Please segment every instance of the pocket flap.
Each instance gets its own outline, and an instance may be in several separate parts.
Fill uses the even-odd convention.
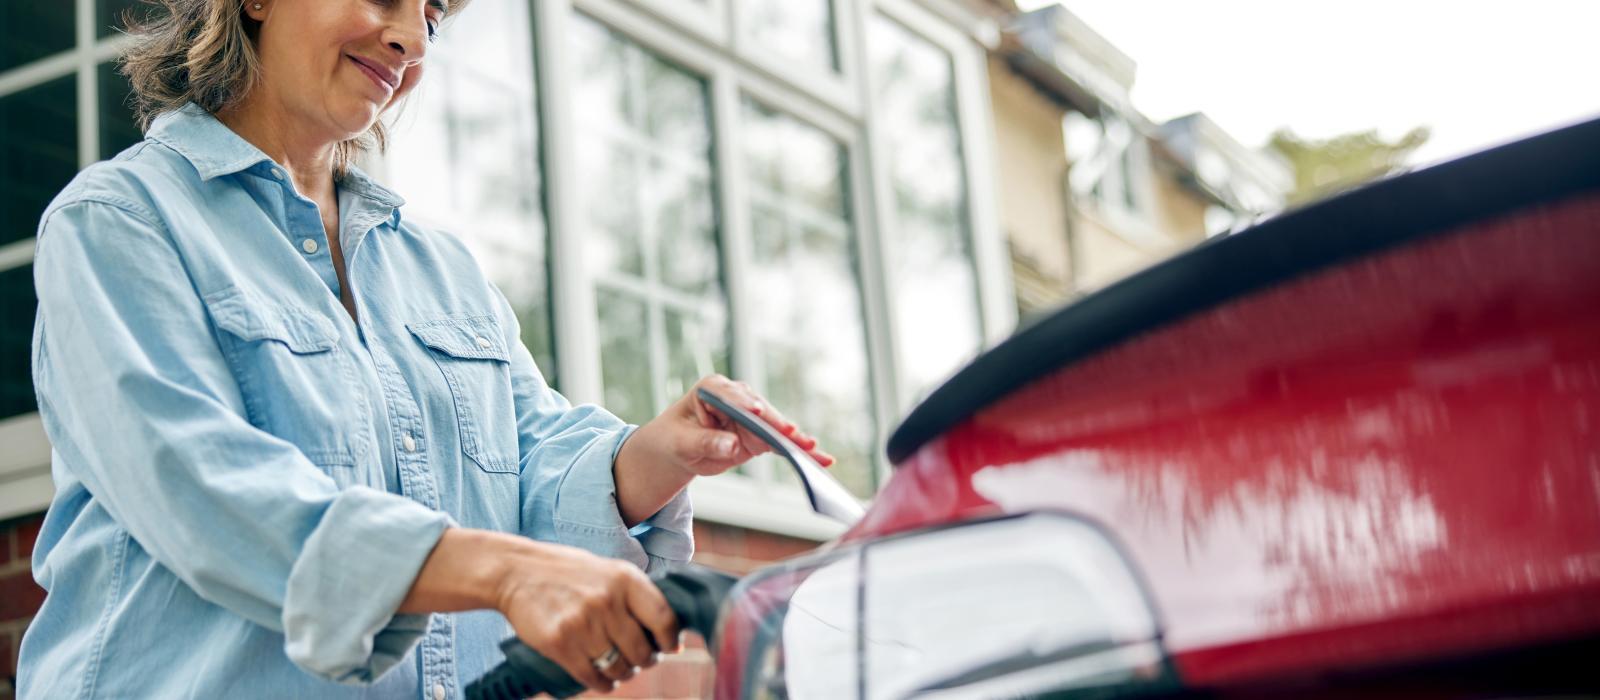
[[[205,302],[213,321],[219,328],[247,341],[273,340],[282,343],[295,353],[306,354],[331,350],[337,343],[337,332],[331,321],[312,312],[264,302],[250,297],[236,286],[205,296]]]
[[[407,329],[420,341],[428,347],[456,358],[471,359],[486,359],[510,362],[500,326],[493,316],[484,315],[462,318],[448,318],[406,324]]]

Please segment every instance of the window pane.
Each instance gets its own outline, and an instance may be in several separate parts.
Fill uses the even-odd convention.
[[[636,101],[642,120],[639,124],[652,144],[668,150],[668,156],[681,156],[690,164],[702,164],[710,146],[708,94],[703,80],[634,46],[637,68],[639,97]]]
[[[0,72],[73,48],[75,39],[73,9],[75,4],[69,0],[6,0],[0,3]]]
[[[623,344],[601,349],[606,398],[623,403],[606,406],[629,421],[642,422],[680,396],[703,374],[728,371],[726,301],[723,292],[711,162],[711,131],[707,85],[702,78],[664,60],[587,17],[576,14],[570,36],[577,76],[574,112],[580,116],[576,141],[579,193],[584,214],[582,238],[589,270],[604,286],[597,298],[606,342]],[[607,309],[609,303],[642,304],[642,309]],[[615,367],[621,361],[631,362],[630,368]],[[615,290],[628,289],[626,299]]]
[[[874,489],[873,457],[876,434],[854,234],[847,207],[844,146],[820,130],[747,99],[743,108],[743,151],[751,174],[752,288],[747,291],[758,311],[750,321],[761,351],[762,387],[774,404],[810,432],[840,460],[832,472],[858,496],[869,497]],[[771,471],[784,479],[795,478],[785,466]]]
[[[453,16],[440,28],[435,52],[430,53],[428,60],[432,64],[436,58],[443,57],[454,65],[474,70],[482,77],[500,80],[517,89],[532,85],[534,63],[532,49],[533,28],[528,12],[530,3],[520,0],[473,0],[469,10]]]
[[[0,271],[0,419],[36,410],[34,393],[31,383],[30,355],[34,317],[37,306],[34,290],[31,264]]]
[[[838,65],[831,0],[746,0],[740,9],[744,20],[746,34],[751,40],[750,44],[765,52],[769,51],[777,56],[802,62],[810,66],[837,72]]]
[[[725,336],[726,323],[713,315],[669,308],[663,309],[668,357],[668,363],[664,399],[674,399],[686,393],[698,379],[713,372],[726,374],[729,370]]]
[[[406,213],[461,239],[492,282],[506,295],[521,325],[522,339],[549,384],[556,386],[558,374],[552,343],[546,232],[542,209],[542,177],[538,151],[537,108],[526,4],[509,0],[481,0],[443,27],[436,52],[430,53],[428,77],[397,118],[388,159],[389,179],[407,202]],[[495,69],[483,70],[491,55]]]
[[[878,122],[877,134],[885,143],[893,192],[894,222],[885,241],[887,271],[895,305],[892,316],[904,378],[915,395],[924,395],[978,351],[981,341],[976,279],[967,221],[962,155],[955,106],[952,61],[946,52],[882,15],[872,17],[869,40]]]
[[[653,402],[650,390],[650,366],[648,354],[646,308],[644,301],[625,293],[602,288],[596,291],[601,343],[601,364],[605,408],[629,423],[641,424],[654,417]]]
[[[654,207],[656,228],[660,243],[662,281],[677,289],[694,294],[715,293],[720,284],[720,269],[710,184],[702,174],[684,173],[677,169],[656,164],[645,184],[650,196],[660,202]]]
[[[78,169],[75,75],[64,77],[0,98],[0,245],[35,236],[42,212],[51,200],[72,179]]]
[[[135,123],[131,101],[131,92],[127,78],[119,73],[112,62],[97,66],[100,154],[100,159],[109,159],[144,137]]]
[[[125,13],[131,10],[135,18],[142,20],[158,9],[148,0],[97,0],[97,36],[101,38],[117,34],[119,30],[126,30],[128,25],[124,20]]]

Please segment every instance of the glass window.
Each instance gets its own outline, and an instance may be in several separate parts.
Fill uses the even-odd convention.
[[[780,58],[800,61],[809,66],[835,71],[839,69],[836,44],[832,0],[746,0],[739,6],[749,44],[762,52],[770,52]]]
[[[742,151],[748,167],[752,246],[750,298],[754,312],[750,322],[761,357],[761,387],[771,401],[839,458],[831,472],[859,497],[869,497],[874,491],[873,457],[876,435],[854,232],[847,207],[846,153],[842,144],[820,130],[747,98],[742,109]],[[796,479],[787,467],[770,470],[787,481]]]
[[[893,222],[883,240],[887,277],[893,293],[892,319],[902,375],[913,395],[924,395],[976,353],[982,343],[976,275],[969,232],[962,150],[957,120],[952,59],[945,51],[890,19],[875,15],[870,24],[869,47],[877,115],[876,134],[886,155],[893,200],[884,204],[893,212]]]
[[[114,63],[106,63],[98,66],[97,84],[98,94],[100,159],[109,159],[144,137],[135,122],[131,100],[131,89],[127,78],[120,73]]]
[[[1129,211],[1135,211],[1138,207],[1134,177],[1134,147],[1131,146],[1123,151],[1121,157],[1121,184],[1123,204]]]
[[[35,313],[37,306],[34,290],[31,264],[0,271],[0,420],[36,410],[34,393],[31,383],[30,352]]]
[[[128,24],[123,20],[130,11],[136,20],[143,21],[153,12],[160,11],[159,7],[146,0],[97,0],[97,37],[102,38],[118,34],[119,30],[127,30]],[[69,0],[63,0],[63,4],[70,4]]]
[[[597,291],[596,300],[599,318],[601,364],[605,368],[604,407],[627,422],[641,424],[654,417],[651,384],[648,344],[642,340],[648,332],[646,303],[634,296],[602,288]]]
[[[429,57],[428,76],[395,117],[388,159],[389,181],[407,202],[406,213],[462,240],[491,281],[506,295],[521,325],[522,338],[549,384],[556,386],[558,373],[552,343],[546,231],[544,225],[532,51],[527,4],[508,0],[482,0],[441,28],[439,42]]]
[[[728,371],[726,300],[723,293],[711,160],[711,130],[706,82],[618,35],[592,19],[575,15],[571,43],[576,76],[574,113],[579,115],[576,149],[586,255],[596,285],[601,339],[601,375],[607,407],[629,422],[643,422],[684,393],[701,375]]]
[[[0,245],[35,236],[42,212],[52,199],[72,178],[78,170],[76,76],[71,74],[0,98]]]
[[[69,0],[6,0],[0,3],[0,72],[74,48],[74,3]]]

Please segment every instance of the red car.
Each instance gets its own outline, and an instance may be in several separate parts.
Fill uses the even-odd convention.
[[[855,522],[845,535],[813,554],[769,567],[737,582],[693,569],[661,583],[687,625],[709,633],[718,698],[1103,697],[1519,697],[1600,693],[1600,329],[1600,124],[1597,120],[1380,182],[1217,239],[1058,311],[983,354],[915,409],[888,441],[896,473],[865,514],[800,451],[766,430],[804,475],[818,511]]]
[[[1380,182],[1209,242],[1057,312],[980,356],[913,411],[888,442],[896,473],[863,519],[823,552],[757,572],[735,588],[715,637],[717,698],[1236,696],[1514,697],[1600,691],[1600,120]]]

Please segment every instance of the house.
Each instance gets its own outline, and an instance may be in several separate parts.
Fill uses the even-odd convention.
[[[408,199],[403,215],[461,237],[521,315],[527,343],[550,381],[573,402],[599,402],[633,422],[648,420],[708,371],[726,372],[754,384],[841,458],[835,471],[858,496],[869,498],[888,474],[881,444],[900,414],[985,345],[1008,335],[1016,322],[1005,249],[998,233],[983,41],[996,30],[987,18],[952,0],[549,0],[476,0],[431,48],[429,76],[395,121],[392,148],[362,165]],[[34,309],[31,264],[39,212],[76,171],[139,140],[113,60],[126,45],[112,19],[135,0],[26,3],[0,33],[0,401],[0,654],[13,669],[17,642],[42,593],[30,581],[26,558],[50,495],[49,450],[36,413],[28,360]],[[810,548],[840,529],[808,513],[798,486],[769,459],[694,485],[700,558],[736,571]],[[692,672],[654,674],[652,683],[691,682]],[[649,685],[638,694],[677,694]]]
[[[1292,184],[1288,166],[1281,158],[1243,146],[1203,114],[1193,114],[1156,125],[1134,107],[1130,98],[1137,63],[1065,8],[1053,5],[1029,12],[1012,14],[989,64],[998,144],[1002,221],[1011,245],[1019,311],[1025,318],[1105,285],[1217,234],[1278,210]]]
[[[833,470],[855,494],[869,499],[889,475],[882,444],[903,413],[981,349],[1013,332],[1019,316],[1060,303],[1203,238],[1209,229],[1274,207],[1243,183],[1276,177],[1207,121],[1151,125],[1127,101],[1134,63],[1061,9],[1020,14],[1008,0],[474,0],[431,50],[429,76],[395,120],[391,150],[361,165],[407,198],[403,216],[461,237],[519,312],[526,342],[549,381],[575,403],[599,402],[633,423],[647,420],[712,370],[748,380],[841,459]],[[28,375],[34,308],[31,264],[39,212],[77,170],[137,142],[124,82],[111,63],[127,45],[113,19],[136,0],[82,0],[19,5],[25,17],[0,27],[0,377],[0,663],[14,673],[17,642],[43,594],[31,581],[27,560],[51,491],[49,457]],[[740,572],[808,549],[840,528],[807,512],[801,490],[780,464],[766,458],[693,486],[700,562]],[[704,652],[693,652],[626,688],[634,695],[694,695]]]

